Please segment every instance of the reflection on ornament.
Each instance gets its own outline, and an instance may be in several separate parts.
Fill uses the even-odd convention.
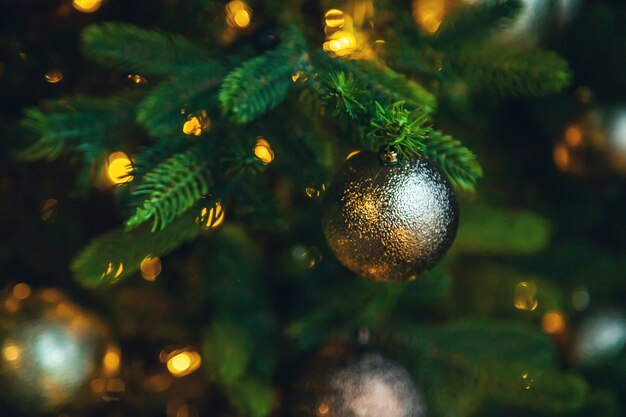
[[[110,354],[102,348],[108,338],[108,334],[104,326],[99,320],[65,298],[55,290],[33,291],[25,284],[18,284],[13,289],[12,294],[6,294],[5,298],[16,300],[19,305],[18,312],[5,309],[0,312],[0,395],[21,409],[43,411],[52,410],[78,399],[76,395],[99,371],[100,357],[103,364],[111,362]]]
[[[427,414],[423,396],[414,383],[411,376],[403,366],[374,351],[350,356],[342,354],[338,357],[330,357],[323,355],[311,364],[297,390],[294,411],[295,417],[381,417],[423,417]]]
[[[555,144],[553,151],[554,162],[559,170],[576,176],[601,175],[613,172],[622,174],[626,174],[626,107],[621,106],[594,108],[584,113],[579,121],[569,123],[565,126],[563,135]]]
[[[411,280],[434,265],[445,253],[452,243],[457,230],[458,218],[458,206],[453,188],[440,171],[429,162],[418,158],[402,161],[397,164],[384,166],[376,152],[361,152],[344,162],[328,189],[324,202],[322,222],[325,235],[329,245],[341,263],[349,269],[369,279],[380,281]]]
[[[606,310],[596,312],[584,319],[579,327],[574,346],[574,354],[579,363],[586,366],[597,366],[612,363],[617,356],[626,346],[626,317],[621,311],[613,310]]]
[[[306,268],[310,269],[315,267],[322,259],[322,256],[318,248],[314,246],[307,247],[302,245],[296,245],[292,250],[292,256],[295,261],[301,264]]]

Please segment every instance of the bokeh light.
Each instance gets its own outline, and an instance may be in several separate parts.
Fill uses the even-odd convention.
[[[130,157],[123,152],[114,152],[108,156],[107,173],[107,177],[112,184],[124,184],[130,182],[134,178],[130,175],[132,172],[132,163]]]
[[[162,271],[162,267],[161,260],[157,257],[153,257],[149,255],[142,260],[140,267],[141,274],[144,279],[148,281],[155,281],[158,276]]]
[[[246,2],[237,0],[229,2],[226,6],[226,21],[228,26],[232,28],[241,29],[245,29],[249,27],[251,23],[253,12],[252,10]]]
[[[216,202],[215,206],[209,209],[206,208],[206,207],[201,210],[200,216],[197,220],[197,222],[202,224],[205,229],[210,229],[219,227],[223,222],[225,218],[225,214],[221,202]]]
[[[566,327],[566,323],[564,315],[560,312],[552,310],[547,312],[543,315],[541,324],[543,331],[549,334],[556,335],[564,332]]]
[[[446,0],[414,0],[412,13],[414,21],[428,34],[434,34],[440,27],[446,14]]]
[[[77,10],[84,13],[93,13],[97,11],[102,5],[103,0],[73,0],[72,3],[73,7]]]
[[[257,137],[255,145],[253,149],[254,156],[265,165],[270,164],[274,159],[274,152],[269,143],[265,138],[261,137]]]
[[[532,282],[525,282],[523,281],[516,284],[514,292],[514,305],[516,309],[530,311],[534,311],[538,305],[538,301],[536,297],[537,291],[536,285]]]
[[[62,71],[59,69],[53,69],[49,70],[44,73],[44,77],[45,81],[51,84],[55,84],[58,83],[63,80],[64,75]]]
[[[190,350],[177,350],[169,354],[167,358],[167,369],[174,377],[183,377],[192,373],[200,367],[201,363],[201,356],[196,351]]]

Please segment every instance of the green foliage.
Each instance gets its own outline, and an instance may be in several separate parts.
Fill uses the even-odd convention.
[[[258,378],[250,377],[243,380],[238,384],[234,386],[230,396],[233,403],[246,415],[252,417],[264,417],[270,414],[274,400],[274,392],[271,384]]]
[[[253,347],[251,342],[246,332],[238,324],[228,321],[223,322],[215,322],[205,333],[203,340],[203,348],[204,356],[208,362],[209,372],[214,373],[216,378],[225,385],[230,386],[234,384],[245,374]]]
[[[355,60],[328,57],[327,53],[320,53],[315,56],[322,72],[334,74],[347,73],[346,82],[352,75],[362,86],[362,91],[367,92],[365,97],[371,101],[375,100],[385,104],[392,104],[399,101],[404,101],[409,108],[421,108],[429,112],[435,109],[437,102],[435,96],[416,82],[390,68],[381,61]],[[327,84],[340,86],[332,79]],[[360,99],[361,103],[365,103],[365,99]]]
[[[225,73],[225,69],[221,63],[209,61],[192,68],[185,68],[167,81],[160,84],[148,94],[146,98],[140,103],[137,114],[137,121],[146,127],[151,134],[157,136],[181,131],[185,118],[182,113],[192,114],[201,111],[211,111],[218,106],[217,95],[219,86]]]
[[[179,35],[169,34],[161,31],[147,30],[130,24],[120,23],[106,23],[102,24],[89,26],[83,33],[83,50],[86,56],[98,63],[108,67],[128,71],[135,71],[143,75],[154,75],[175,74],[188,67],[205,64],[208,57],[208,53],[203,45],[188,40]]]
[[[532,96],[541,96],[555,93],[560,91],[570,83],[571,75],[565,60],[552,52],[537,50],[521,50],[505,45],[495,45],[478,48],[476,47],[468,48],[457,55],[449,57],[451,69],[473,89],[488,91],[498,94]]]
[[[198,156],[197,148],[192,150],[174,155],[150,172],[144,175],[142,183],[132,190],[132,196],[144,199],[143,206],[137,208],[136,213],[126,222],[127,228],[131,229],[152,219],[152,230],[161,229],[188,210],[201,198],[207,194],[211,183],[210,174],[205,163]]]
[[[292,83],[291,76],[302,67],[305,54],[304,45],[304,39],[297,28],[289,26],[282,33],[282,42],[277,48],[247,61],[226,76],[222,85],[219,95],[219,99],[223,113],[231,118],[234,122],[242,124],[255,119],[280,104]]]
[[[188,212],[172,222],[158,233],[153,233],[148,225],[143,225],[131,231],[120,229],[113,230],[97,238],[85,247],[74,260],[71,267],[79,283],[86,286],[94,286],[115,283],[125,279],[138,270],[141,262],[146,256],[161,257],[169,253],[185,242],[195,239],[199,235],[201,228],[196,222],[196,215]]]
[[[504,210],[483,205],[474,206],[469,205],[464,212],[454,246],[454,250],[460,253],[483,254],[525,254],[537,252],[545,248],[549,242],[550,228],[547,220],[534,213],[526,211],[516,211]]]
[[[467,43],[473,43],[486,40],[492,35],[510,25],[515,17],[520,13],[523,5],[520,0],[497,0],[493,1],[485,1],[479,2],[470,6],[462,6],[454,13],[444,19],[441,26],[437,32],[431,43],[435,47],[444,47],[448,48]]]
[[[398,103],[386,108],[376,102],[376,116],[371,122],[372,129],[367,134],[369,149],[375,149],[381,146],[394,145],[400,155],[407,159],[413,156],[426,157],[439,167],[453,185],[468,190],[472,190],[477,180],[483,175],[482,168],[476,160],[476,156],[459,141],[432,128],[423,126],[426,121],[426,116],[424,112],[418,109],[411,112],[404,108],[403,103]]]
[[[115,95],[105,98],[81,97],[81,96],[45,102],[38,107],[25,110],[25,117],[22,121],[23,126],[27,131],[35,133],[40,138],[32,145],[23,151],[21,156],[28,160],[32,160],[44,158],[52,160],[67,152],[83,152],[87,163],[91,163],[100,154],[110,137],[122,125],[131,121],[135,115],[131,109],[139,96],[131,92]]]
[[[364,116],[367,110],[364,104],[367,91],[357,83],[352,73],[338,72],[331,72],[326,81],[326,89],[321,98],[325,101],[331,103],[334,108],[334,115],[340,115],[344,113],[351,119],[357,119]]]

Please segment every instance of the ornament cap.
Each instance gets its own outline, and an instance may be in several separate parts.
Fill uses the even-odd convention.
[[[388,165],[396,165],[399,161],[399,157],[397,149],[395,145],[391,144],[389,145],[385,145],[380,148],[379,152],[379,156],[381,161],[383,165],[387,166]]]

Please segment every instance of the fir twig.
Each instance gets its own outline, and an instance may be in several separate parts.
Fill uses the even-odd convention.
[[[206,49],[201,45],[188,40],[178,35],[170,34],[160,31],[146,30],[134,25],[122,23],[106,23],[102,24],[89,26],[83,33],[83,50],[86,56],[99,63],[111,68],[139,72],[143,75],[151,75],[174,74],[183,69],[188,67],[205,63],[208,56]]]
[[[143,183],[132,191],[132,196],[145,198],[142,208],[138,207],[136,213],[126,221],[127,228],[131,229],[147,221],[152,220],[152,230],[162,229],[169,223],[189,209],[203,196],[208,193],[210,182],[209,174],[206,166],[193,150],[182,153],[176,154],[143,177]]]
[[[219,99],[223,113],[230,116],[233,121],[243,124],[255,119],[266,112],[276,107],[284,98],[292,83],[291,77],[298,68],[303,65],[304,52],[304,41],[301,34],[297,28],[290,26],[282,31],[283,42],[276,48],[262,55],[249,60],[226,76],[222,85],[219,95]]]

